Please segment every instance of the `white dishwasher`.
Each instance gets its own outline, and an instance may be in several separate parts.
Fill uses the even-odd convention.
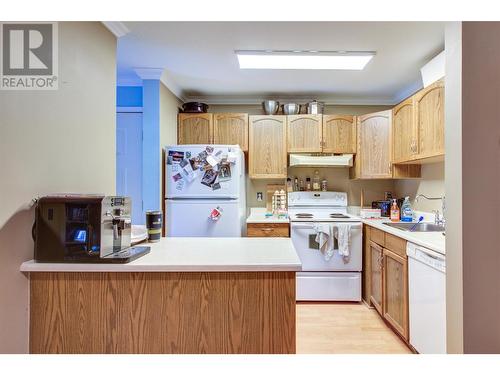
[[[409,266],[409,315],[410,343],[420,354],[446,354],[446,273],[445,256],[429,249],[407,242],[407,251]]]

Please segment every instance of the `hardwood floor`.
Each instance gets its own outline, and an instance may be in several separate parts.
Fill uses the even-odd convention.
[[[401,340],[384,322],[374,309],[370,309],[362,303],[297,303],[296,310],[296,319],[297,333],[296,342],[297,354],[411,354],[410,350]]]

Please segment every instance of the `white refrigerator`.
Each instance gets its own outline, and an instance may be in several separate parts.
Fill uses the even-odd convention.
[[[165,147],[165,174],[166,210],[165,214],[166,226],[166,235],[172,237],[239,237],[244,235],[246,215],[245,170],[244,154],[237,145],[173,145]]]

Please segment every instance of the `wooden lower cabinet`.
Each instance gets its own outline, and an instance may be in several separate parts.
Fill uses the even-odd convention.
[[[48,272],[30,273],[30,353],[41,354],[161,354],[200,354],[204,353],[227,354],[293,354],[296,350],[296,333],[295,272]]]
[[[362,295],[366,302],[373,306],[390,326],[408,343],[409,341],[409,316],[408,293],[408,263],[406,253],[406,240],[400,238],[374,228],[368,228],[369,239],[365,244],[365,256],[369,258],[363,262],[365,276],[363,279],[365,293]]]
[[[247,237],[290,237],[289,225],[288,223],[247,223]]]
[[[370,301],[377,311],[381,314],[383,313],[382,307],[383,301],[383,279],[382,266],[383,248],[377,244],[371,241],[370,246],[370,258],[371,262],[370,277],[371,284],[370,289]]]
[[[383,253],[383,307],[383,316],[386,320],[405,340],[409,340],[408,329],[408,315],[409,311],[408,306],[408,270],[407,259],[400,256],[384,248]]]

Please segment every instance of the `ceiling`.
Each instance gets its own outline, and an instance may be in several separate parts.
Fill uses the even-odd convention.
[[[444,22],[124,22],[130,32],[118,39],[117,59],[118,84],[132,84],[140,82],[134,68],[164,68],[161,80],[182,100],[202,100],[210,104],[252,104],[260,102],[263,98],[294,99],[318,99],[331,104],[394,104],[422,87],[420,68],[432,58],[444,49]],[[240,70],[234,50],[270,50],[327,50],[376,51],[376,55],[363,71],[305,70]]]

